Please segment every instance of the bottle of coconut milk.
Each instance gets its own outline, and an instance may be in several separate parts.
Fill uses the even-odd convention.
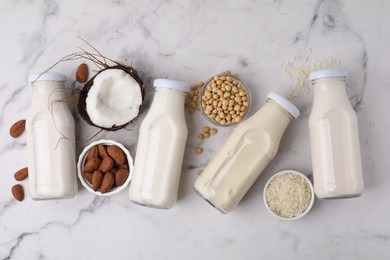
[[[217,209],[223,213],[227,213],[233,210],[246,193],[276,154],[283,134],[293,119],[298,117],[300,112],[291,102],[275,93],[269,93],[265,104],[252,116],[238,125],[233,131],[221,149],[215,156],[196,180],[194,186],[195,191]]]
[[[66,79],[65,75],[56,73],[46,73],[42,74],[34,74],[29,77],[32,84],[32,99],[30,113],[26,123],[28,154],[29,186],[29,192],[33,200],[57,199],[62,198],[73,198],[77,193],[76,161],[75,140],[75,125],[73,117],[65,100],[64,85]]]
[[[188,132],[184,111],[184,104],[186,95],[190,88],[188,84],[183,82],[163,79],[155,79],[154,86],[156,90],[150,110],[141,124],[132,178],[129,191],[129,198],[135,203],[146,206],[158,208],[171,208],[176,202],[185,148]]]
[[[309,126],[311,150],[314,184],[315,192],[318,198],[343,198],[360,196],[364,188],[358,129],[358,123],[357,116],[350,103],[347,95],[345,83],[347,74],[345,70],[339,69],[334,69],[330,70],[322,70],[311,73],[309,77],[312,83],[314,91],[314,97],[312,109],[309,118]]]

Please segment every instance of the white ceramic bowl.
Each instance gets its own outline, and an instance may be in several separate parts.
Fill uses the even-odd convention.
[[[118,193],[127,187],[130,183],[133,170],[133,159],[128,150],[121,144],[115,141],[111,140],[106,140],[102,139],[91,143],[87,146],[84,149],[80,155],[78,161],[77,165],[78,177],[83,186],[90,192],[95,194],[99,196],[110,196]],[[110,191],[105,193],[101,193],[100,191],[94,191],[92,188],[91,184],[84,178],[83,170],[85,163],[85,162],[89,149],[96,145],[100,145],[98,144],[109,145],[115,145],[121,148],[122,150],[125,154],[127,158],[129,169],[129,176],[126,181],[122,186],[118,187],[115,188]]]
[[[270,214],[279,219],[284,220],[296,220],[301,218],[305,216],[311,209],[314,203],[315,197],[313,185],[309,179],[303,174],[297,171],[293,170],[285,170],[277,173],[272,176],[267,182],[264,188],[263,197],[263,198],[266,208]],[[273,180],[277,177],[287,173],[291,173],[299,176],[305,180],[309,185],[311,195],[311,199],[309,205],[304,212],[301,213],[301,214],[291,218],[288,218],[280,216],[272,210],[268,204],[266,197],[266,193],[270,183]]]

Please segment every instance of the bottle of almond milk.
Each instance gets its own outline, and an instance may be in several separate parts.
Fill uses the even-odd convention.
[[[252,116],[238,125],[233,131],[221,149],[215,156],[196,180],[194,186],[195,191],[217,209],[223,213],[227,213],[232,211],[263,171],[271,160],[275,157],[283,134],[293,119],[298,117],[300,113],[298,109],[289,101],[283,97],[273,93],[269,93],[265,104]]]
[[[73,198],[77,193],[78,187],[77,183],[76,166],[75,133],[75,125],[74,120],[67,103],[64,100],[65,96],[64,83],[66,79],[65,75],[57,73],[46,73],[42,74],[34,74],[29,77],[32,84],[32,99],[30,113],[26,123],[28,153],[29,187],[29,192],[33,200],[55,199],[64,198]]]
[[[311,73],[309,77],[312,83],[314,91],[314,97],[312,109],[309,118],[309,126],[311,150],[314,184],[315,192],[318,198],[344,198],[360,196],[364,188],[359,140],[357,116],[350,103],[347,95],[345,83],[347,74],[345,70],[339,69],[333,69],[331,70],[322,70]]]
[[[171,208],[176,202],[185,148],[188,132],[184,111],[184,104],[186,95],[190,88],[188,84],[183,82],[163,79],[155,79],[154,86],[156,90],[150,110],[141,124],[135,159],[134,168],[129,191],[130,200],[141,205],[158,208]]]

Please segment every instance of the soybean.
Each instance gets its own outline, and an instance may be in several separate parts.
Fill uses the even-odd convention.
[[[203,152],[203,148],[199,147],[196,147],[195,151],[197,154],[201,154]]]
[[[217,133],[217,129],[215,128],[211,128],[213,129],[210,129],[209,133],[212,135],[216,134]]]

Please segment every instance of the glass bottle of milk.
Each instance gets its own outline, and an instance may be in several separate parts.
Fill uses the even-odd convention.
[[[223,213],[227,213],[233,210],[246,193],[276,154],[283,134],[291,121],[299,116],[300,112],[291,102],[275,93],[269,93],[265,104],[252,116],[238,125],[233,131],[221,149],[215,156],[196,180],[194,186],[195,191],[217,209]]]
[[[312,162],[314,183],[314,187],[317,197],[322,199],[329,198],[344,198],[360,196],[364,188],[358,129],[358,123],[357,116],[350,103],[346,91],[346,87],[345,83],[347,75],[347,71],[340,69],[333,69],[331,70],[322,70],[311,73],[309,77],[312,83],[314,91],[314,97],[312,109],[309,118],[309,126]]]
[[[184,110],[184,104],[186,95],[190,88],[189,84],[183,82],[163,79],[155,79],[154,86],[156,90],[150,110],[141,124],[132,178],[130,185],[129,192],[130,200],[137,204],[157,208],[170,208],[176,203],[185,147],[188,133]]]
[[[42,74],[34,74],[29,77],[32,84],[32,99],[30,113],[26,123],[28,154],[29,184],[29,192],[33,200],[55,199],[64,198],[73,198],[77,193],[78,187],[77,183],[76,166],[75,133],[75,125],[73,117],[66,102],[64,100],[65,96],[64,83],[66,79],[65,75],[57,73],[46,73]]]

